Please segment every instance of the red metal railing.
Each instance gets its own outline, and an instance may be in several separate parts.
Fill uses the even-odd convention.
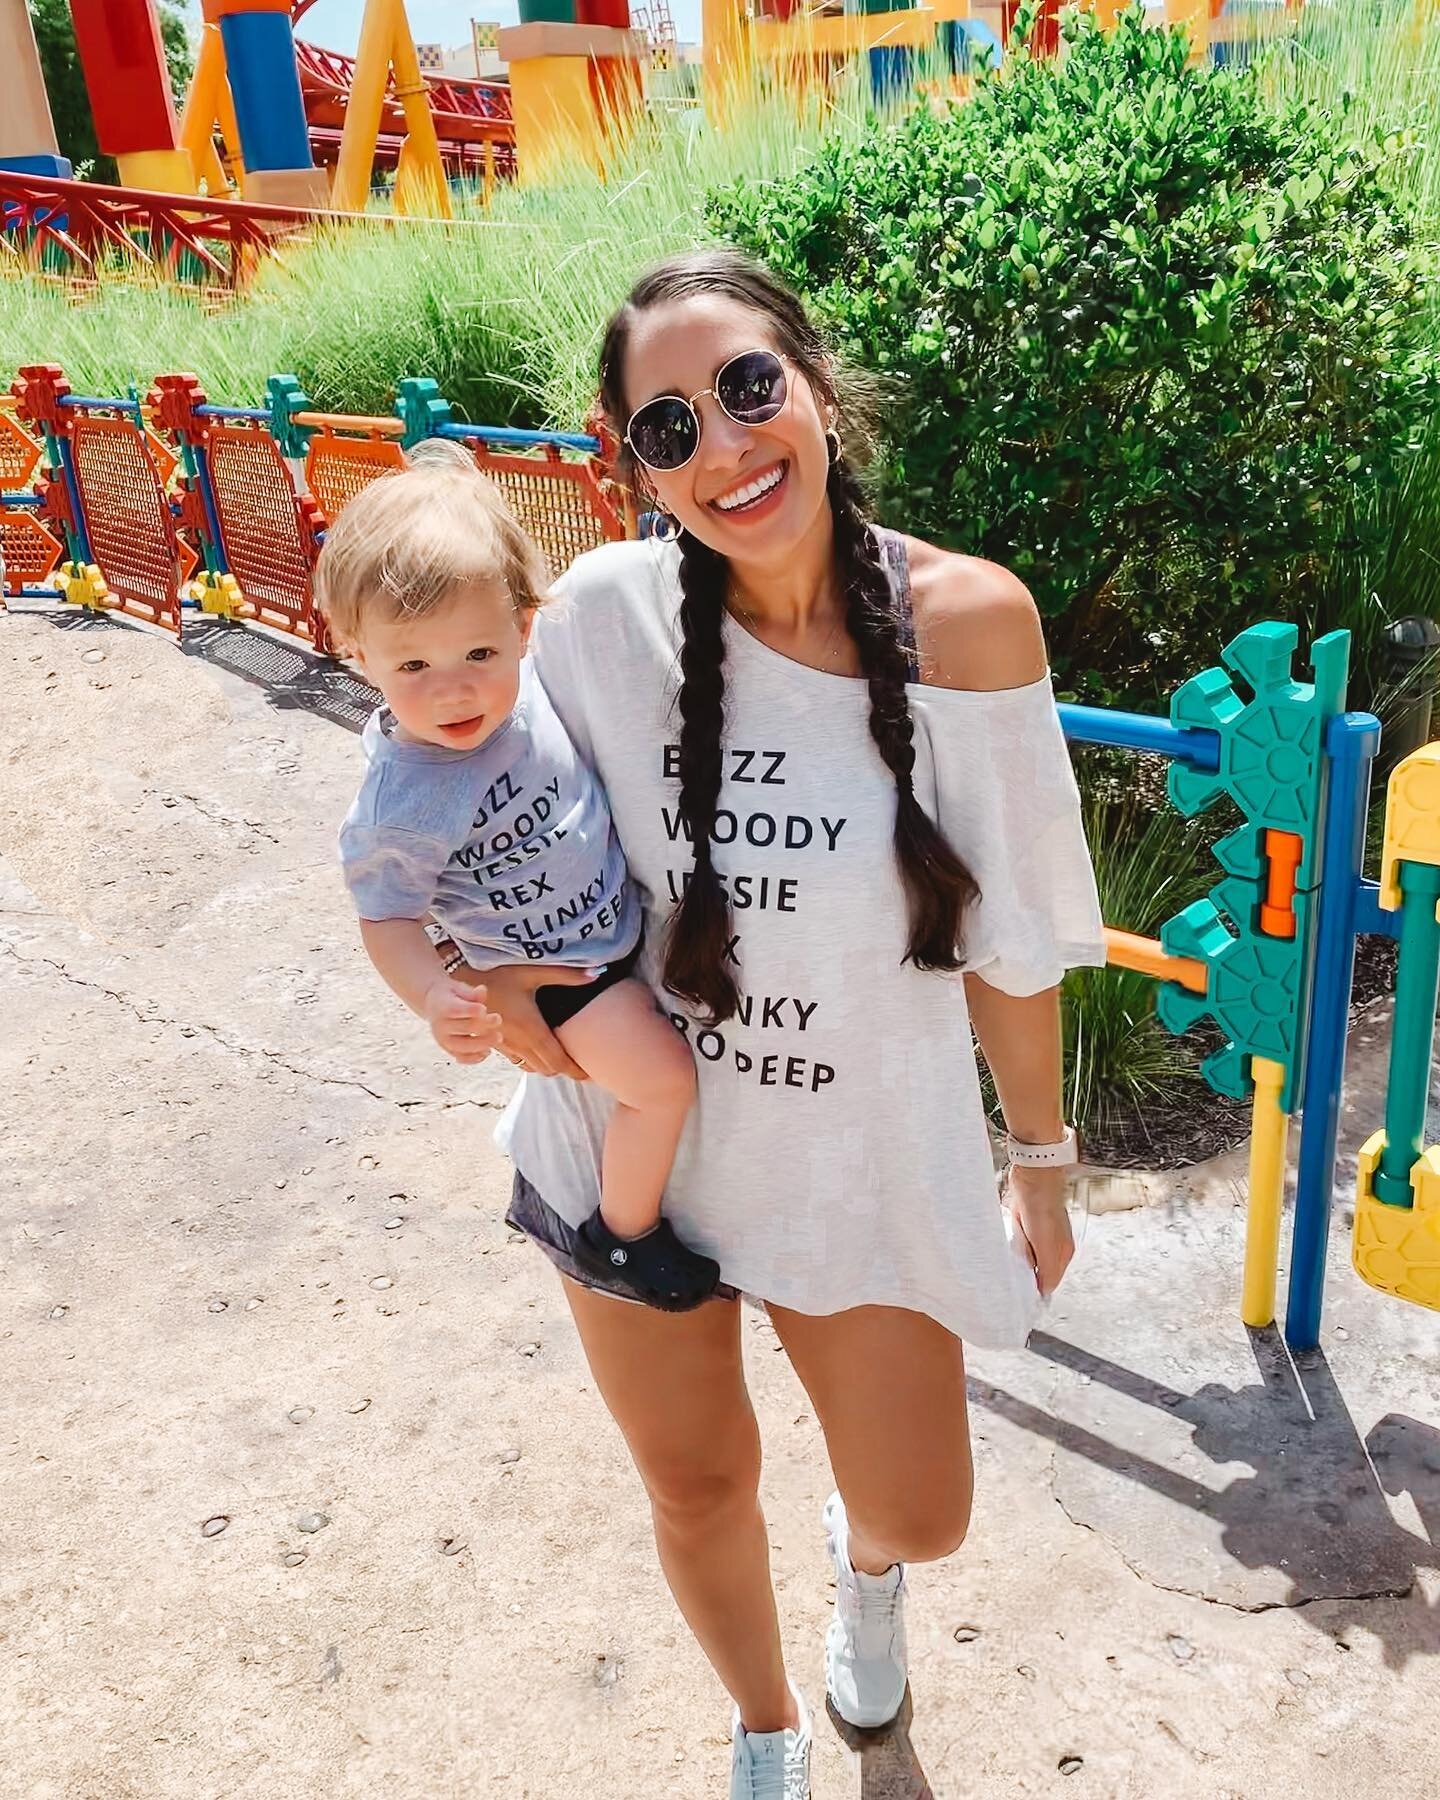
[[[57,255],[71,272],[90,273],[109,256],[163,269],[173,275],[192,272],[217,285],[236,286],[286,238],[305,231],[317,217],[340,218],[290,207],[156,193],[84,182],[50,179],[0,169],[0,230],[10,246],[43,266]]]

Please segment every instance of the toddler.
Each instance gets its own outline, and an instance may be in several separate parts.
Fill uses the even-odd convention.
[[[364,729],[365,776],[340,834],[341,859],[366,951],[383,979],[460,1061],[475,1061],[498,1042],[499,1019],[487,1009],[484,990],[446,970],[423,925],[433,915],[473,969],[535,961],[593,972],[586,985],[543,985],[534,992],[538,1008],[570,1057],[616,1101],[604,1144],[601,1205],[579,1230],[575,1253],[584,1268],[639,1300],[673,1311],[698,1306],[717,1286],[719,1264],[684,1247],[661,1215],[662,1195],[696,1086],[692,1054],[635,977],[642,921],[601,785],[575,749],[525,650],[543,582],[539,555],[495,488],[457,445],[449,457],[432,456],[373,484],[342,511],[323,546],[316,573],[317,599],[335,636],[384,698]]]

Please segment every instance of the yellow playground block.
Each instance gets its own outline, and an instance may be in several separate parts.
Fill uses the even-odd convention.
[[[181,147],[124,153],[116,157],[121,185],[140,190],[174,194],[194,194],[197,189],[196,173],[189,150]]]
[[[1389,911],[1401,908],[1399,865],[1403,861],[1440,866],[1440,742],[1430,742],[1409,754],[1390,776],[1380,883],[1380,905]]]
[[[244,616],[245,601],[234,575],[229,573],[216,574],[212,572],[189,583],[185,590],[185,598],[199,605],[202,613],[233,620]]]
[[[1355,1270],[1372,1288],[1440,1312],[1440,1146],[1427,1149],[1414,1165],[1410,1176],[1414,1199],[1412,1207],[1389,1206],[1373,1197],[1372,1182],[1386,1140],[1383,1130],[1367,1140],[1360,1153],[1352,1253]]]
[[[69,561],[62,563],[55,579],[56,588],[63,601],[97,612],[107,610],[110,590],[98,566],[93,564],[87,565]]]

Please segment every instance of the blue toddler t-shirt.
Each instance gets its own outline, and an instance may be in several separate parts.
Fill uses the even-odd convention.
[[[618,960],[632,951],[640,936],[640,913],[600,783],[576,750],[527,655],[522,662],[519,696],[509,719],[475,750],[459,751],[398,738],[387,709],[376,710],[363,731],[367,772],[339,836],[343,872],[359,915],[365,921],[435,916],[474,968],[529,960],[593,969]]]

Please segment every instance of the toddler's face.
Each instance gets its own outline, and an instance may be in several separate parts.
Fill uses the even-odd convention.
[[[473,583],[456,589],[440,606],[419,617],[376,618],[368,621],[354,657],[372,684],[379,688],[404,738],[457,750],[472,750],[484,742],[508,719],[518,696],[521,666],[532,616],[515,608],[506,589],[498,583]]]

